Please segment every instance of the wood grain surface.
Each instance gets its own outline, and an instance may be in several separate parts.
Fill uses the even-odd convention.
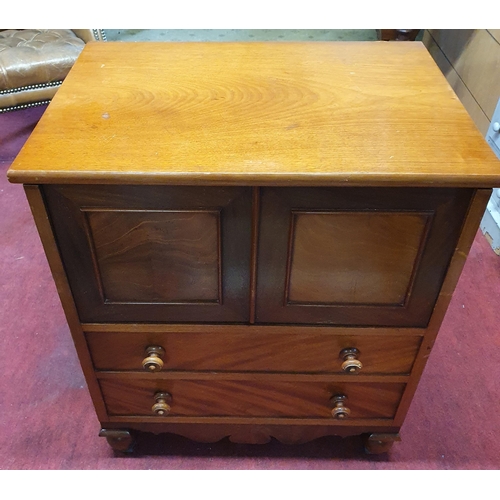
[[[145,357],[145,350],[149,345],[161,346],[165,351],[163,372],[180,371],[232,371],[236,372],[257,371],[264,372],[343,373],[341,366],[343,361],[339,356],[341,349],[355,347],[360,351],[359,360],[364,364],[360,374],[405,374],[410,372],[421,341],[419,336],[386,336],[381,331],[379,335],[350,334],[346,331],[344,335],[326,334],[314,329],[309,333],[279,333],[271,334],[264,330],[259,331],[256,327],[242,331],[218,331],[216,326],[212,332],[173,332],[169,333],[153,332],[122,332],[119,328],[114,332],[93,331],[85,334],[96,370],[107,370],[120,371],[124,370],[143,371],[141,362]]]
[[[395,412],[405,384],[317,382],[298,382],[292,381],[282,382],[219,380],[123,380],[118,376],[100,381],[109,415],[137,415],[154,416],[151,409],[154,402],[154,394],[159,391],[172,394],[171,413],[166,417],[197,416],[282,417],[331,419],[329,399],[335,394],[342,393],[348,396],[346,404],[352,411],[351,418],[391,418]]]
[[[292,211],[292,225],[290,238],[292,246],[289,253],[289,277],[287,303],[297,303],[333,304],[340,303],[402,305],[407,297],[417,259],[432,213],[376,212],[343,212],[339,211],[323,212]]]
[[[104,186],[44,186],[44,194],[81,321],[146,321],[201,321],[205,322],[222,321],[245,322],[249,320],[252,188],[235,187]]]
[[[104,296],[105,302],[155,302],[159,303],[204,302],[220,303],[220,215],[219,211],[202,210],[196,211],[105,210],[96,209],[85,211],[90,236]]]
[[[256,306],[256,323],[284,323],[426,327],[433,309],[448,264],[452,256],[473,191],[468,189],[392,188],[347,188],[263,187],[261,191],[261,204]]]
[[[9,179],[14,182],[109,183],[283,184],[318,185],[443,185],[488,187],[500,185],[500,164],[421,42],[208,43],[123,43],[88,44],[10,170]]]

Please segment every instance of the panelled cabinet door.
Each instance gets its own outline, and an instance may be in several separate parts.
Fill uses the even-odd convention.
[[[262,188],[259,238],[256,317],[258,323],[286,323],[426,327],[457,241],[472,193],[469,189],[399,188],[277,188]]]
[[[249,289],[251,234],[251,188],[228,187],[222,188],[147,186],[65,186],[44,186],[44,194],[69,281],[82,322],[246,322],[249,318]]]

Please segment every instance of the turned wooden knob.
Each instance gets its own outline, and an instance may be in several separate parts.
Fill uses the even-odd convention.
[[[168,415],[171,409],[170,403],[172,402],[172,397],[169,393],[165,392],[157,392],[154,397],[156,403],[152,407],[152,412],[158,416],[164,416]]]
[[[337,394],[330,399],[330,403],[332,408],[331,413],[333,418],[341,420],[347,419],[351,412],[351,410],[345,406],[345,403],[348,399],[346,395],[341,394]]]
[[[145,370],[153,372],[159,371],[163,368],[164,364],[162,358],[165,354],[164,349],[160,346],[149,346],[145,349],[146,357],[142,362],[142,366]]]
[[[343,361],[341,367],[344,372],[351,374],[357,374],[361,370],[363,366],[361,362],[356,358],[361,354],[357,348],[345,348],[340,352],[339,356]]]

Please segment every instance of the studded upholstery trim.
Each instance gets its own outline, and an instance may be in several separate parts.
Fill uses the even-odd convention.
[[[46,100],[42,101],[31,103],[17,105],[4,108],[0,108],[0,114],[12,111],[29,108],[38,106],[50,103],[50,100]]]
[[[107,41],[107,39],[105,31],[102,29],[92,29],[94,36],[95,40],[98,41],[102,40],[103,41]]]
[[[24,91],[38,89],[43,88],[60,86],[62,82],[62,80],[58,80],[60,81],[51,82],[43,84],[39,84],[29,85],[12,89],[1,90],[0,95],[4,95],[22,92]]]

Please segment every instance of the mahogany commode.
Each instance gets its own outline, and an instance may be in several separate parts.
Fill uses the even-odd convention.
[[[500,185],[500,165],[422,44],[414,42],[300,43],[254,43],[124,43],[88,44],[9,171],[10,181],[23,183],[59,293],[102,430],[110,445],[118,451],[131,450],[135,431],[169,432],[208,442],[229,436],[233,442],[266,443],[272,436],[283,442],[299,443],[327,435],[364,435],[367,452],[385,452],[396,441],[493,187]]]

